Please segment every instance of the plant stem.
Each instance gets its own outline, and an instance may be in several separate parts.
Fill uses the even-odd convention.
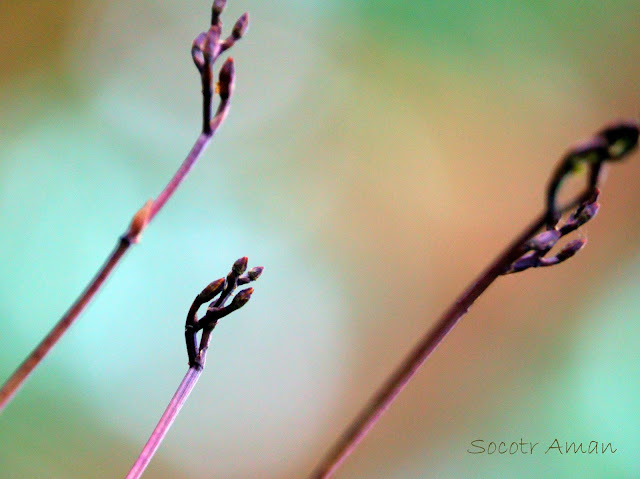
[[[209,134],[201,133],[198,137],[187,157],[180,166],[176,173],[163,190],[153,202],[149,216],[149,222],[158,213],[180,185],[191,169],[203,153],[211,141],[214,132]]]
[[[453,328],[479,296],[521,256],[527,251],[526,243],[545,225],[548,215],[546,211],[540,215],[513,240],[448,308],[433,327],[424,335],[365,406],[310,475],[309,479],[323,479],[331,477],[343,462],[362,440],[413,377],[419,368]],[[562,208],[563,212],[587,200],[594,192],[587,190],[569,204]]]
[[[194,367],[190,367],[167,407],[136,461],[127,475],[125,479],[136,479],[140,478],[168,431],[197,382],[202,372],[202,368]]]
[[[107,279],[132,244],[136,243],[141,232],[162,208],[174,193],[209,144],[215,132],[225,119],[229,109],[229,98],[222,100],[215,116],[211,123],[210,133],[201,133],[184,161],[169,182],[151,205],[149,211],[140,210],[145,216],[134,231],[134,225],[120,238],[116,247],[88,285],[78,298],[53,328],[9,378],[0,389],[0,414],[4,410],[19,389],[32,372],[80,315]]]
[[[80,296],[54,327],[18,368],[6,382],[0,390],[0,413],[8,404],[29,375],[70,326],[91,300],[95,294],[100,288],[129,247],[129,242],[123,237],[95,276]]]

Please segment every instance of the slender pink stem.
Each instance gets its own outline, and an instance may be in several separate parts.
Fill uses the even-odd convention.
[[[47,335],[23,362],[2,386],[0,390],[0,414],[3,411],[32,372],[75,321],[90,302],[112,272],[132,244],[136,242],[140,233],[162,208],[174,193],[210,142],[215,132],[227,116],[229,108],[229,99],[223,99],[220,104],[215,116],[211,122],[211,133],[201,133],[186,158],[167,185],[151,205],[150,209],[138,223],[134,231],[135,217],[129,230],[122,236],[114,250],[86,288],[70,308]]]
[[[190,367],[158,423],[133,466],[127,475],[125,479],[136,479],[140,478],[177,416],[198,380],[202,372],[202,368]]]
[[[47,335],[23,362],[0,389],[0,413],[6,407],[29,375],[61,337],[90,302],[95,294],[101,287],[130,246],[130,242],[123,237],[106,261],[80,296]]]
[[[150,222],[162,208],[180,185],[210,142],[212,135],[201,133],[197,139],[188,155],[174,175],[154,201],[149,214],[149,220]]]
[[[175,174],[155,200],[152,205],[148,221],[151,221],[162,208],[180,185],[207,147],[216,131],[225,119],[228,113],[229,107],[229,100],[223,100],[215,116],[211,122],[211,131],[208,133],[201,133],[198,137],[191,150]]]

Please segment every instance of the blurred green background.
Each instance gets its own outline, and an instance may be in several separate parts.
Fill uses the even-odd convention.
[[[185,314],[195,294],[243,255],[266,268],[250,304],[216,328],[205,373],[144,477],[149,478],[303,478],[414,342],[483,267],[542,207],[543,186],[566,147],[615,119],[639,115],[640,13],[637,1],[394,2],[390,0],[339,2],[230,0],[223,18],[228,31],[241,12],[250,11],[251,31],[233,49],[238,83],[230,115],[201,162],[115,273],[100,295],[0,417],[0,475],[7,478],[124,477],[187,369],[182,330]],[[200,85],[189,54],[192,39],[208,25],[210,1],[24,1],[0,6],[0,381],[5,380],[80,292],[140,206],[163,187],[189,149],[200,127]],[[600,215],[580,232],[590,243],[576,258],[561,266],[500,279],[475,305],[336,476],[342,478],[509,477],[634,478],[640,476],[639,276],[640,272],[639,155],[612,167],[602,195]],[[472,455],[466,452],[472,440],[540,442],[534,455]],[[561,442],[611,442],[618,451],[611,456],[543,454],[556,437]]]

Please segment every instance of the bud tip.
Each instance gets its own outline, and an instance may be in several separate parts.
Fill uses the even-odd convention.
[[[241,291],[233,298],[232,303],[237,309],[245,305],[250,299],[253,292],[253,288],[248,288]]]
[[[248,29],[249,21],[249,15],[246,11],[236,22],[233,28],[232,33],[233,38],[236,40],[240,39],[245,34]]]
[[[255,267],[250,270],[249,271],[247,275],[251,281],[254,281],[258,279],[262,273],[264,269],[264,267],[260,266],[256,266],[258,267]]]
[[[235,261],[232,267],[232,272],[237,276],[238,276],[245,272],[247,267],[248,259],[246,256]]]

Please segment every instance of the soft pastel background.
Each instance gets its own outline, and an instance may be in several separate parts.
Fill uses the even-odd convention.
[[[182,331],[185,312],[196,293],[243,255],[266,268],[250,304],[216,328],[206,371],[146,474],[145,478],[301,478],[306,474],[423,331],[519,229],[541,210],[544,184],[565,148],[614,119],[640,114],[640,10],[637,0],[439,2],[231,0],[224,16],[227,31],[243,10],[251,11],[251,30],[233,52],[237,67],[237,88],[230,116],[203,159],[86,312],[0,417],[0,475],[4,478],[123,478],[187,369]],[[6,378],[66,309],[107,255],[134,212],[161,189],[191,146],[200,125],[199,80],[188,53],[193,37],[208,26],[210,0],[24,1],[0,5],[0,382]],[[637,277],[640,273],[640,156],[610,168],[599,216],[580,233],[590,238],[587,248],[566,265],[501,279],[480,299],[337,475],[341,478],[512,477],[631,478],[640,477],[640,312]],[[520,441],[542,443],[532,456],[469,455],[466,451],[474,439]],[[615,455],[551,457],[543,450],[552,440],[613,442]]]

